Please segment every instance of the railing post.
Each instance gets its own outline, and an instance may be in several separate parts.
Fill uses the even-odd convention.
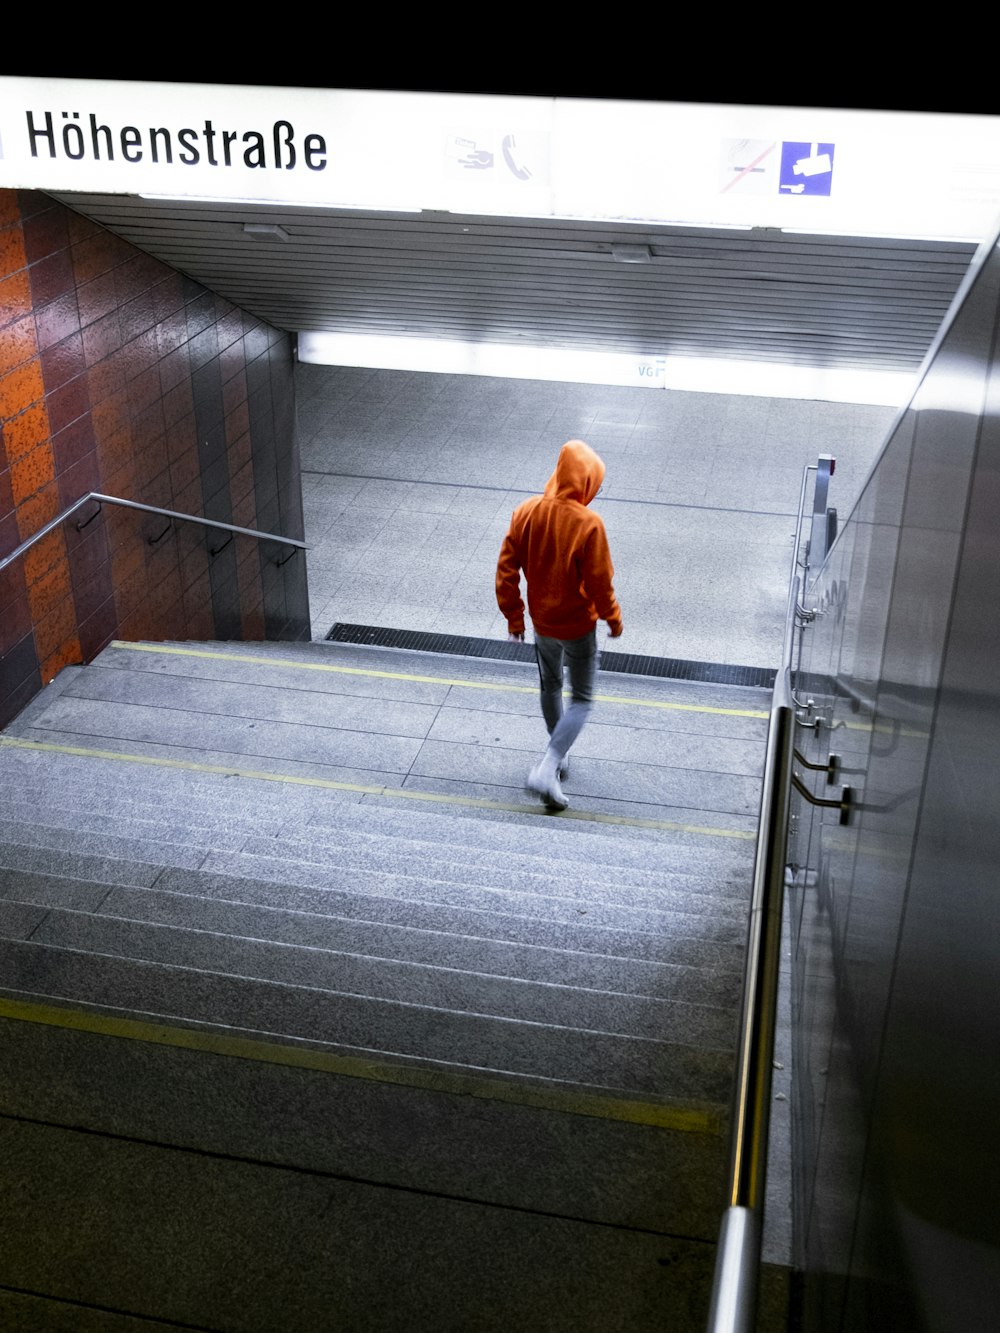
[[[835,459],[830,454],[823,454],[818,457],[814,490],[812,520],[809,547],[809,567],[817,571],[826,557],[828,549],[829,525],[828,497],[830,480],[835,468]]]

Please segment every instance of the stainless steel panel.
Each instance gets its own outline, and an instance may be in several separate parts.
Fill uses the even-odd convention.
[[[1000,299],[1000,252],[984,250],[977,273],[957,303],[909,408],[901,414],[867,484],[805,601],[820,612],[805,632],[797,693],[809,692],[825,725],[800,731],[798,745],[814,762],[834,752],[842,759],[842,780],[857,787],[861,805],[845,829],[833,813],[798,804],[792,854],[799,870],[791,896],[796,1052],[797,1214],[801,1260],[806,1272],[806,1327],[952,1330],[993,1326],[1000,1303],[1000,1174],[994,1140],[1000,1124],[1000,760],[1000,640],[995,613],[1000,524],[1000,393],[995,345]]]

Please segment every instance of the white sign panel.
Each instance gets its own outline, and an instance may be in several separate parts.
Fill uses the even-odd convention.
[[[147,194],[388,209],[454,208],[493,211],[518,201],[543,216],[549,212],[548,130],[553,106],[549,99],[487,98],[214,85],[0,78],[0,186],[91,192]]]
[[[662,224],[783,228],[868,235],[943,236],[978,241],[993,233],[1000,210],[1000,122],[997,118],[833,109],[596,101],[571,99],[0,77],[0,187],[211,198],[372,210],[437,211]]]

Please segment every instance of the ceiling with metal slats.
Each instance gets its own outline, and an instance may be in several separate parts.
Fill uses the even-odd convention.
[[[518,346],[659,356],[724,357],[829,369],[914,372],[920,365],[976,250],[971,243],[788,234],[774,229],[732,230],[587,221],[491,217],[433,212],[405,214],[60,193],[57,199],[273,325],[286,330],[490,342]],[[647,248],[646,262],[621,262],[613,252],[620,246]],[[247,234],[244,224],[281,228],[285,236]]]

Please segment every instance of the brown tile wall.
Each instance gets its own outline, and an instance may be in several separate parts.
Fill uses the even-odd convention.
[[[41,192],[0,190],[0,560],[82,495],[94,491],[302,540],[302,505],[294,427],[293,358],[289,335],[268,326]],[[303,556],[275,565],[279,548],[240,537],[224,546],[225,533],[113,506],[91,506],[51,532],[0,574],[0,725],[4,725],[65,665],[88,660],[112,639],[309,638],[308,604]]]

